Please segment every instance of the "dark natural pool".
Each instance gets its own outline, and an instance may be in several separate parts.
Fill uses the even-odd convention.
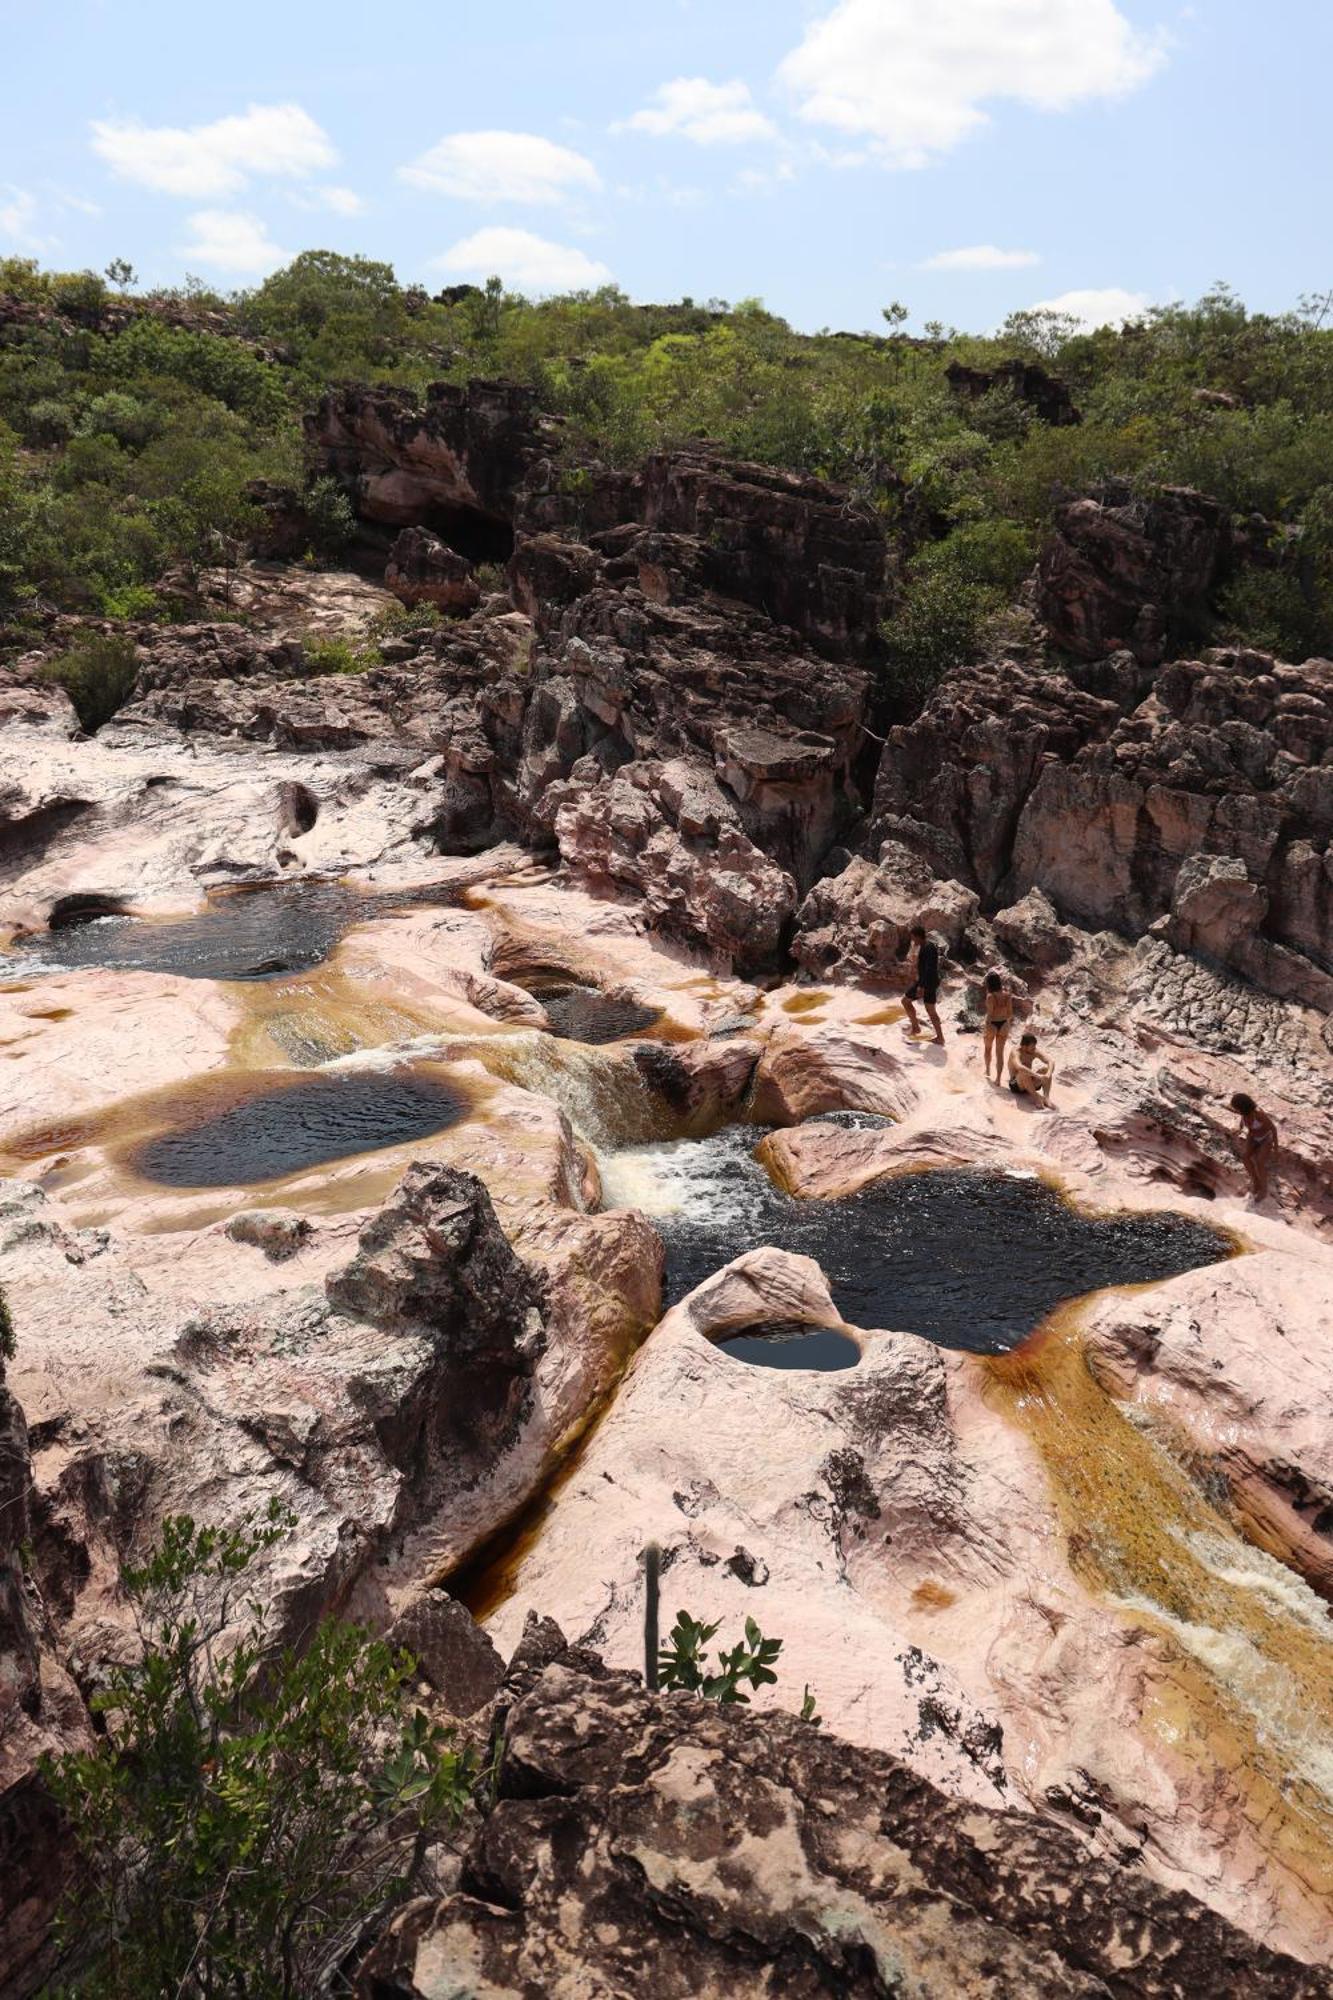
[[[633,1001],[607,994],[596,987],[542,976],[519,981],[543,1005],[553,1034],[560,1039],[598,1046],[646,1031],[659,1020],[659,1011]]]
[[[360,888],[343,881],[307,881],[214,891],[203,910],[172,918],[108,915],[19,938],[0,957],[0,978],[28,975],[35,971],[93,967],[161,973],[200,979],[252,981],[305,972],[325,961],[347,929],[397,908],[457,903],[463,888],[449,883],[388,891]]]
[[[860,1359],[860,1349],[848,1336],[833,1329],[778,1322],[750,1327],[719,1340],[716,1344],[731,1357],[755,1366],[778,1369],[834,1372],[854,1367]]]
[[[761,1134],[752,1128],[733,1127],[708,1140],[663,1145],[628,1155],[639,1187],[653,1183],[660,1199],[648,1205],[666,1246],[666,1297],[672,1304],[733,1257],[766,1244],[809,1256],[823,1268],[839,1311],[854,1326],[912,1331],[942,1345],[989,1354],[1011,1350],[1062,1302],[1109,1285],[1159,1280],[1229,1256],[1234,1247],[1229,1236],[1185,1215],[1161,1212],[1084,1216],[1038,1179],[974,1170],[920,1172],[881,1182],[848,1199],[830,1202],[798,1200],[776,1187],[751,1153]],[[608,1199],[621,1199],[613,1163],[608,1175]]]
[[[253,1080],[229,1101],[205,1100],[192,1105],[190,1120],[146,1139],[129,1154],[127,1163],[143,1177],[172,1187],[199,1188],[251,1184],[292,1174],[319,1164],[428,1137],[460,1121],[469,1109],[466,1098],[435,1078],[407,1072],[350,1071],[267,1080],[257,1089]]]

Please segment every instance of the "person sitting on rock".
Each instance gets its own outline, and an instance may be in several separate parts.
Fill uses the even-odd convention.
[[[1049,1108],[1049,1098],[1054,1075],[1053,1066],[1048,1057],[1039,1049],[1035,1032],[1029,1030],[1022,1034],[1018,1048],[1010,1052],[1008,1058],[1009,1089],[1017,1096],[1029,1096],[1044,1108]]]
[[[1239,1131],[1241,1156],[1254,1200],[1261,1201],[1267,1197],[1269,1174],[1276,1154],[1278,1136],[1276,1124],[1270,1116],[1258,1107],[1252,1096],[1244,1092],[1237,1092],[1230,1098],[1230,1107],[1241,1118]]]
[[[940,980],[940,955],[938,945],[929,937],[923,924],[919,922],[911,926],[912,959],[911,968],[912,980],[904,996],[904,1004],[909,1018],[911,1034],[919,1034],[921,1025],[913,1003],[921,1001],[934,1031],[934,1042],[943,1047],[944,1037],[936,1004]]]
[[[986,1075],[990,1079],[992,1055],[994,1059],[994,1081],[998,1087],[1003,1081],[1002,1067],[1007,1039],[1014,1016],[1014,995],[999,972],[991,971],[985,976],[983,996],[984,1016],[983,1029],[984,1063]]]

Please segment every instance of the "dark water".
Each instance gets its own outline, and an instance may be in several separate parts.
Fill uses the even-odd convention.
[[[306,1076],[295,1082],[269,1082],[220,1108],[205,1109],[195,1121],[147,1139],[129,1156],[130,1167],[146,1178],[172,1187],[195,1188],[249,1184],[283,1176],[326,1162],[431,1136],[461,1120],[470,1108],[463,1097],[437,1080],[409,1073],[353,1072]]]
[[[397,908],[458,903],[463,886],[447,884],[379,892],[336,881],[304,881],[214,892],[203,910],[180,917],[153,920],[125,915],[106,916],[17,939],[0,957],[0,978],[22,976],[33,971],[91,967],[153,972],[202,979],[253,981],[305,972],[325,961],[347,928]]]
[[[800,1201],[778,1189],[751,1155],[760,1133],[736,1126],[710,1140],[662,1146],[638,1156],[679,1202],[676,1212],[652,1215],[666,1245],[666,1296],[672,1304],[737,1254],[766,1244],[809,1256],[821,1265],[840,1313],[854,1326],[912,1331],[942,1345],[984,1353],[1007,1351],[1022,1341],[1058,1304],[1107,1285],[1159,1280],[1230,1255],[1231,1238],[1194,1219],[1169,1212],[1083,1216],[1039,1180],[972,1170],[914,1173],[882,1182],[841,1201]]]
[[[830,1328],[813,1328],[796,1323],[772,1322],[743,1330],[716,1343],[731,1357],[760,1367],[831,1372],[854,1367],[860,1359],[860,1350],[849,1337]]]
[[[541,977],[518,981],[544,1005],[552,1032],[557,1038],[592,1045],[603,1045],[645,1031],[659,1020],[659,1010],[605,993],[595,987]]]

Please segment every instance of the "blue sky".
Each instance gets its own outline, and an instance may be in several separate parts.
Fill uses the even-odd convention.
[[[177,282],[190,271],[223,290],[252,283],[300,248],[326,247],[389,259],[401,278],[437,286],[498,271],[518,289],[540,292],[613,279],[637,300],[757,296],[801,327],[874,327],[889,299],[906,300],[914,318],[986,330],[1015,308],[1065,299],[1094,321],[1229,280],[1253,306],[1280,310],[1333,281],[1327,226],[1333,171],[1323,100],[1333,62],[1333,8],[1327,0],[904,0],[403,0],[377,11],[360,0],[230,0],[226,8],[156,0],[0,0],[0,248],[73,269],[128,257],[146,282]]]

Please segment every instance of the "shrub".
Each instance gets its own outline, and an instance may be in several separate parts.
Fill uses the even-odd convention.
[[[12,1316],[4,1292],[0,1289],[0,1360],[13,1358],[16,1350],[16,1344]]]
[[[365,646],[355,646],[344,636],[308,637],[303,641],[305,673],[312,677],[361,673],[378,664],[378,657],[374,650]]]
[[[129,584],[102,591],[102,610],[107,617],[130,620],[156,618],[162,610],[162,603],[157,593],[147,585]]]
[[[406,1702],[412,1660],[351,1626],[322,1624],[304,1652],[265,1657],[262,1613],[248,1598],[250,1566],[293,1522],[274,1506],[265,1522],[222,1531],[198,1526],[186,1515],[166,1520],[159,1548],[122,1578],[145,1646],[138,1665],[113,1669],[105,1690],[92,1698],[106,1731],[95,1749],[46,1761],[43,1772],[68,1818],[84,1866],[76,1898],[63,1921],[76,1994],[121,2000],[161,1994],[259,2000],[313,1993],[355,1941],[364,1923],[409,1894],[433,1832],[462,1816],[477,1776],[473,1762]]]
[[[92,633],[83,634],[69,651],[43,667],[43,678],[64,688],[74,705],[81,727],[91,736],[123,707],[131,695],[137,674],[137,660],[132,642],[125,637]]]
[[[314,481],[303,498],[314,544],[319,553],[326,556],[338,554],[352,540],[357,528],[356,516],[348,498],[333,478],[326,476]]]

